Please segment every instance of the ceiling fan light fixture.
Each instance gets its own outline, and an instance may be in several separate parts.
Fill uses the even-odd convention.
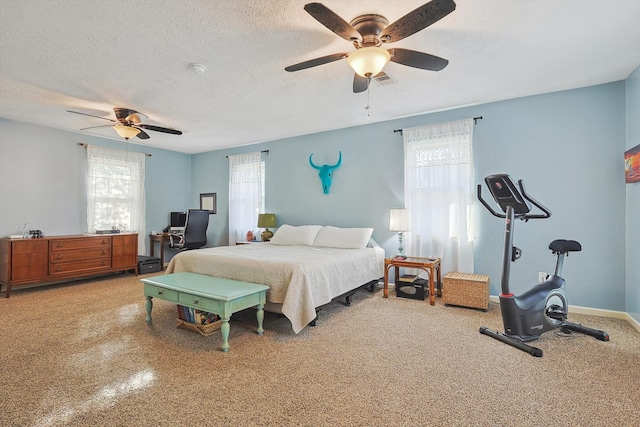
[[[127,140],[136,136],[140,133],[140,130],[136,128],[130,126],[122,125],[114,125],[113,127],[116,132],[123,138]]]
[[[359,75],[367,78],[372,77],[379,73],[390,60],[391,56],[387,50],[376,46],[361,48],[350,54],[346,59],[349,66]]]

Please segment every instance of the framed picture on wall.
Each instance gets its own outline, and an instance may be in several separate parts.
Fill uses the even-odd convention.
[[[624,161],[625,159],[625,182],[627,183],[640,182],[640,144],[636,146],[625,152]]]
[[[208,210],[210,214],[216,214],[216,210],[217,200],[216,193],[200,193],[200,209],[204,210]]]

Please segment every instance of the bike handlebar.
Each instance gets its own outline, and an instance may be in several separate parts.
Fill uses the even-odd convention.
[[[524,185],[522,178],[518,182],[521,192],[524,198],[530,202],[535,206],[541,210],[544,214],[526,214],[524,217],[525,220],[532,219],[545,219],[551,217],[551,211],[544,206],[536,200],[531,197],[526,191]]]
[[[542,211],[542,214],[535,214],[523,213],[513,215],[517,218],[527,221],[530,219],[545,219],[551,217],[551,211],[527,193],[522,178],[518,182],[520,190],[521,196]],[[500,213],[494,210],[482,197],[482,185],[478,183],[477,190],[477,196],[479,200],[491,214],[499,218],[506,218],[506,213]]]

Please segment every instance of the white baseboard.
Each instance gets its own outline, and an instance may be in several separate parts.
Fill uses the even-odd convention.
[[[603,309],[592,308],[579,306],[569,305],[569,309],[571,313],[583,314],[603,317],[623,319],[627,321],[636,329],[640,332],[640,322],[639,322],[626,312]],[[499,297],[491,295],[490,298],[491,301],[499,304]]]

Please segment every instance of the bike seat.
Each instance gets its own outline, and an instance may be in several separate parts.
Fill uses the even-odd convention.
[[[579,242],[572,240],[559,239],[551,242],[548,248],[554,253],[565,253],[573,251],[581,251],[581,245]]]

